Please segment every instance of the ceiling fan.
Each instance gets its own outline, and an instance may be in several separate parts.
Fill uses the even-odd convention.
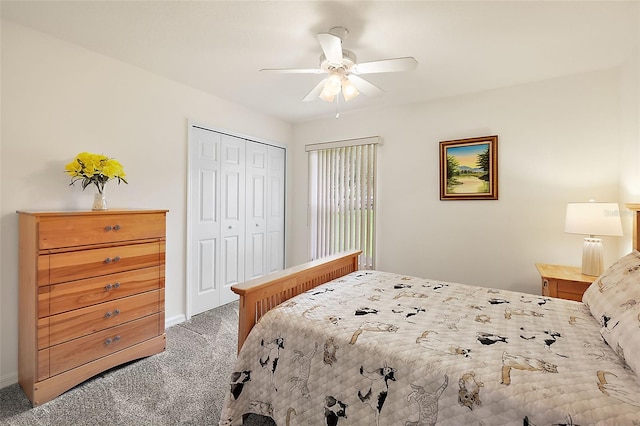
[[[353,99],[360,93],[373,97],[382,95],[385,91],[359,76],[363,74],[385,73],[390,72],[407,71],[415,69],[418,64],[414,57],[405,57],[379,60],[368,62],[358,63],[356,56],[353,52],[342,48],[342,43],[349,31],[343,27],[332,27],[328,33],[318,33],[317,37],[323,52],[320,57],[320,68],[304,69],[287,68],[281,69],[263,69],[259,71],[275,73],[324,74],[329,74],[313,88],[302,100],[306,102],[319,98],[331,103],[338,99],[341,92],[345,102]]]

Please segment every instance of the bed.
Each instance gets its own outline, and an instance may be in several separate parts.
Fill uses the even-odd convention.
[[[240,295],[239,352],[222,411],[220,425],[241,424],[250,413],[270,418],[278,425],[558,425],[640,425],[640,254],[636,237],[633,251],[616,262],[586,291],[582,303],[486,287],[478,287],[376,271],[357,271],[357,250],[319,260],[236,286],[233,290]]]

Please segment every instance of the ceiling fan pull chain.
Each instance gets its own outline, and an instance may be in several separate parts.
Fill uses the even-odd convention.
[[[340,94],[339,94],[337,95],[336,96],[336,114],[335,118],[338,119],[340,114],[339,108],[340,100],[339,102],[340,97]]]

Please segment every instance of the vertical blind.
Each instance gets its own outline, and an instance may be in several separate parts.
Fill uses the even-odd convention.
[[[311,258],[316,259],[350,249],[358,249],[363,251],[359,261],[359,269],[373,269],[375,265],[375,218],[376,170],[376,143],[368,143],[372,137],[338,144],[334,148],[326,144],[319,146],[306,146],[309,153],[309,194],[311,242]],[[381,138],[375,138],[376,142]]]

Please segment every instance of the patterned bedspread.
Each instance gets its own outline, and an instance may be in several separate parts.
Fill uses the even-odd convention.
[[[547,425],[562,424],[585,425],[640,425],[640,379],[601,338],[599,324],[582,303],[507,291],[423,279],[375,271],[359,271],[311,290],[288,301],[266,314],[252,331],[239,354],[223,409],[220,425],[241,424],[243,414],[254,413],[271,417],[278,425]]]

